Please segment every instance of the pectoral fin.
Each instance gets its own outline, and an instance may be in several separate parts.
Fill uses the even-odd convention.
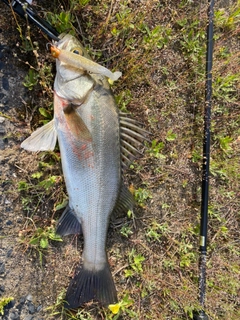
[[[71,132],[75,137],[77,139],[79,139],[84,140],[89,142],[92,141],[92,136],[86,125],[78,113],[75,108],[70,105],[68,107],[64,109],[64,113],[68,127]]]
[[[54,122],[54,119],[49,122],[32,133],[31,136],[22,142],[21,147],[22,148],[28,151],[36,152],[39,151],[47,151],[54,150],[56,144],[57,138],[57,133]]]

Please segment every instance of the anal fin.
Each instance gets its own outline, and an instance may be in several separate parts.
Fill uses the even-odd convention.
[[[81,224],[80,223],[74,213],[73,208],[72,210],[69,206],[69,204],[64,211],[58,222],[56,230],[56,233],[62,236],[65,236],[71,234],[81,234],[82,232]]]

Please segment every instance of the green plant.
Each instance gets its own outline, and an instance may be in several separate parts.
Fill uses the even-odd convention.
[[[151,199],[152,197],[151,192],[149,190],[141,188],[138,188],[138,189],[134,191],[134,195],[135,199],[140,206],[143,207],[145,206],[145,203],[147,199]]]
[[[236,87],[239,82],[240,78],[240,73],[234,73],[236,74],[219,75],[215,77],[215,80],[213,84],[213,97],[214,97],[222,102],[232,102],[236,101],[236,97],[235,93],[237,89],[237,87]]]
[[[65,302],[64,298],[66,294],[66,291],[64,290],[62,290],[58,295],[56,299],[56,300],[55,304],[50,306],[46,308],[47,309],[45,310],[50,312],[49,316],[51,317],[54,316],[60,316],[62,320],[62,318],[65,314],[64,302]]]
[[[177,134],[173,133],[173,130],[171,129],[167,132],[166,136],[166,140],[169,142],[173,141],[177,138]]]
[[[147,24],[143,23],[142,23],[139,28],[144,35],[143,38],[143,45],[145,49],[149,50],[156,49],[156,48],[160,49],[167,45],[171,38],[172,31],[171,29],[164,26],[156,25],[151,31]]]
[[[240,17],[240,1],[238,0],[236,4],[235,2],[234,5],[230,7],[230,10],[227,10],[223,8],[219,9],[220,10],[215,10],[215,14],[214,15],[216,27],[223,29],[226,31],[233,30],[235,29],[237,24],[238,24]]]
[[[37,71],[31,68],[30,68],[28,73],[29,74],[25,76],[25,81],[23,83],[24,86],[28,88],[29,91],[33,90],[34,86],[36,86],[38,83],[39,75]]]
[[[126,294],[118,303],[109,305],[109,307],[108,307],[111,312],[106,312],[106,319],[109,320],[116,320],[120,318],[122,314],[123,315],[127,315],[131,317],[129,318],[133,318],[137,316],[135,312],[129,308],[133,305],[134,300],[130,299],[128,294]]]
[[[30,218],[34,226],[34,229],[30,228],[23,230],[19,232],[20,243],[21,243],[28,249],[33,250],[37,252],[39,256],[40,264],[42,264],[43,260],[43,254],[45,253],[49,246],[49,241],[62,241],[61,237],[55,233],[55,228],[52,226],[42,227],[38,227],[38,229]]]
[[[75,19],[71,12],[70,11],[64,12],[66,11],[62,11],[58,14],[49,12],[46,16],[48,22],[52,24],[60,34],[66,32],[70,34],[75,35],[75,30],[73,26]]]
[[[127,112],[127,107],[129,103],[130,103],[132,99],[132,95],[130,90],[127,89],[123,91],[119,94],[115,96],[115,99],[118,106],[122,112]]]
[[[164,146],[165,146],[163,142],[157,142],[157,141],[155,138],[152,142],[151,146],[148,148],[147,152],[149,153],[150,157],[154,157],[160,159],[164,159],[167,157],[160,152],[163,150]]]
[[[159,224],[156,220],[154,220],[147,229],[146,233],[146,237],[149,242],[154,241],[158,241],[159,243],[162,236],[167,234],[169,229],[168,223]]]
[[[125,272],[125,277],[131,277],[137,274],[141,274],[143,271],[142,266],[142,262],[145,261],[145,257],[140,254],[137,254],[135,250],[136,249],[132,249],[130,253],[129,254],[129,263],[130,269],[126,269]]]
[[[14,300],[14,298],[12,297],[4,297],[0,298],[0,315],[4,315],[4,307],[8,305],[10,302]]]
[[[128,238],[132,233],[133,235],[133,231],[132,231],[130,226],[126,224],[124,225],[123,225],[120,231],[121,234]]]
[[[191,62],[195,64],[196,63],[201,63],[205,55],[205,51],[206,49],[204,41],[205,41],[205,32],[204,28],[200,28],[200,21],[196,19],[192,20],[194,21],[189,21],[189,20],[186,16],[185,18],[177,21],[178,25],[180,26],[181,38],[180,43],[182,51],[185,57]],[[202,67],[198,67],[199,71],[203,72],[203,71]]]

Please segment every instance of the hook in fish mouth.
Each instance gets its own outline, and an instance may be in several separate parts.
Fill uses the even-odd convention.
[[[47,51],[51,51],[51,47],[54,45],[52,43],[48,42],[46,45],[46,47]]]

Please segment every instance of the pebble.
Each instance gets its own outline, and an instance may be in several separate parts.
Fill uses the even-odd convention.
[[[42,309],[42,305],[39,305],[37,308],[37,312],[38,312]]]
[[[29,316],[24,317],[24,320],[33,320],[34,318],[35,317],[31,315],[27,315]]]
[[[12,310],[9,314],[9,319],[12,320],[20,320],[20,318],[19,314],[17,310]]]
[[[33,300],[33,296],[30,294],[28,294],[26,298],[26,301],[32,302]]]
[[[0,116],[0,124],[4,122],[5,120],[5,118]]]
[[[0,274],[4,274],[5,272],[5,266],[4,262],[0,262]]]
[[[19,300],[17,304],[13,301],[12,301],[6,306],[4,310],[5,312],[3,317],[0,316],[0,319],[3,320],[44,320],[44,319],[38,316],[40,311],[42,310],[42,305],[35,306],[33,302],[33,297],[31,293],[30,293],[26,295],[28,296],[22,296]],[[1,291],[3,292],[6,288],[2,285],[0,285],[0,297],[1,295]]]
[[[12,225],[12,221],[10,220],[9,219],[6,223],[6,225],[9,225],[7,226]]]
[[[34,314],[35,312],[35,307],[31,302],[28,306],[28,310],[30,314]]]
[[[6,256],[8,257],[8,258],[12,256],[13,249],[9,249],[7,252]]]
[[[0,294],[4,292],[5,290],[5,286],[4,285],[0,285]]]

